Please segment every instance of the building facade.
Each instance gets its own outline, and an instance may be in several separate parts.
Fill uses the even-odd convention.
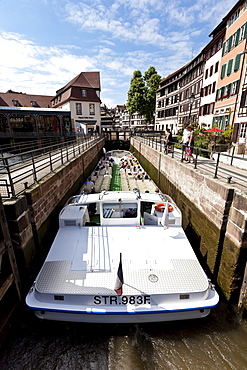
[[[199,117],[199,127],[202,128],[209,129],[212,125],[214,121],[214,113],[215,103],[216,89],[218,84],[218,80],[220,67],[220,63],[222,50],[222,46],[225,35],[225,27],[221,27],[217,32],[210,34],[213,36],[213,40],[203,49],[205,63],[204,67],[202,84]]]
[[[198,122],[199,118],[200,96],[203,74],[203,53],[201,53],[185,66],[161,81],[156,97],[156,109],[155,130],[165,130],[168,128],[175,134],[181,129],[185,123]]]
[[[247,152],[247,28],[247,0],[239,0],[211,33],[212,39],[194,59],[182,68],[162,80],[156,95],[156,111],[155,130],[171,129],[173,133],[177,133],[186,123],[195,123],[201,128],[218,127],[223,130],[233,129],[232,139],[238,149]]]
[[[53,108],[57,108],[68,109],[71,113],[71,120],[73,129],[78,132],[86,134],[94,131],[101,132],[101,113],[100,106],[101,102],[100,97],[100,93],[101,89],[100,84],[100,72],[82,72],[78,75],[61,89],[57,90],[56,95],[51,101]]]
[[[238,120],[238,115],[241,91],[241,87],[243,82],[243,68],[245,57],[247,29],[247,19],[246,2],[238,2],[229,14],[224,19],[226,29],[224,42],[222,46],[222,54],[220,64],[220,71],[217,89],[214,116],[214,124],[224,130],[230,126],[234,126]]]

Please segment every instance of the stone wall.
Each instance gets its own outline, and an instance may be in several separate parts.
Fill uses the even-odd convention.
[[[54,237],[57,231],[59,212],[69,197],[76,194],[96,165],[102,154],[102,148],[104,144],[104,139],[93,147],[87,150],[79,156],[62,166],[52,173],[47,176],[38,183],[25,190],[17,199],[13,199],[4,202],[4,207],[7,219],[12,242],[14,247],[21,276],[25,279],[26,275],[30,273],[30,269],[36,256],[44,249],[44,253],[47,253],[46,244],[50,244]]]
[[[227,184],[203,174],[184,163],[179,162],[134,139],[131,139],[131,146],[135,155],[163,193],[170,195],[181,209],[183,217],[183,227],[201,263],[208,268],[208,274],[212,276],[213,280],[218,283],[226,298],[233,303],[237,303],[244,273],[247,251],[247,235],[246,237],[247,226],[246,222],[247,216],[247,195],[233,188],[231,184]]]

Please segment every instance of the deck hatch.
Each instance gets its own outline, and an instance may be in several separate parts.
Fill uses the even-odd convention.
[[[65,220],[64,222],[64,226],[76,226],[76,220]]]

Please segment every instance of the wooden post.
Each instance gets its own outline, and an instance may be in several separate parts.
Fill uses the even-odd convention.
[[[242,314],[245,308],[247,311],[247,261],[246,264],[243,281],[242,286],[240,291],[240,295],[238,305],[238,310],[240,314]]]
[[[19,299],[20,301],[22,296],[21,291],[21,284],[18,269],[11,239],[10,235],[3,205],[1,195],[0,197],[0,226],[2,230],[3,240],[0,240],[0,264],[2,261],[2,257],[4,253],[8,253],[9,261],[11,267],[11,271],[9,271],[8,275],[5,279],[0,286],[0,301],[14,282]]]

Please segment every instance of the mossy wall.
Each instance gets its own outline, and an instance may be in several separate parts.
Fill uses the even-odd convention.
[[[183,223],[183,227],[200,261],[206,268],[209,275],[211,275],[215,283],[217,282],[226,297],[230,302],[237,303],[244,274],[244,270],[246,262],[247,252],[246,222],[247,216],[247,196],[232,187],[208,176],[203,174],[189,166],[161,153],[137,140],[131,138],[131,149],[142,165],[163,193],[170,195],[174,200],[182,211]]]

